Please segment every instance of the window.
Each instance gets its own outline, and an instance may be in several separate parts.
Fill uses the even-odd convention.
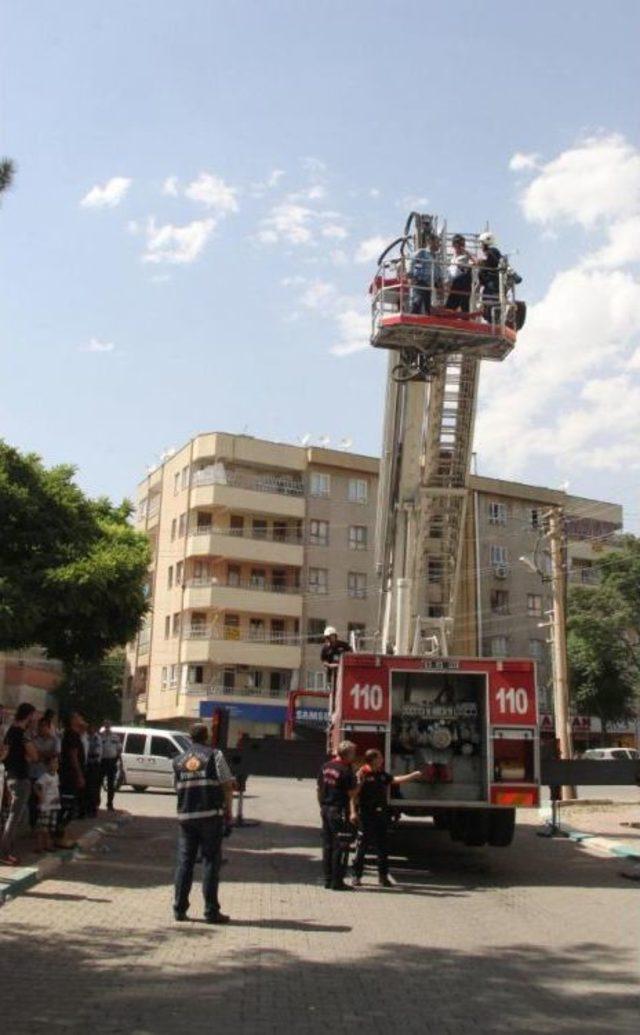
[[[354,622],[349,622],[347,627],[348,635],[348,642],[351,643],[351,634],[355,634],[356,645],[365,638],[366,631],[366,627],[364,623]]]
[[[184,562],[181,561],[176,564],[176,577],[175,581],[178,586],[182,585],[183,580],[184,566]]]
[[[271,575],[271,590],[278,592],[282,592],[286,590],[287,586],[287,572],[283,569],[273,569]]]
[[[180,473],[179,471],[174,474],[174,495],[178,494],[180,487]]]
[[[538,530],[541,526],[542,511],[539,508],[530,508],[529,513],[529,527],[533,530]]]
[[[314,568],[309,568],[308,577],[308,592],[312,594],[326,594],[328,591],[328,569],[322,568]]]
[[[171,541],[174,541],[176,537],[176,533],[177,523],[176,519],[174,518],[171,523]]]
[[[325,473],[316,472],[312,472],[310,476],[310,495],[314,497],[322,497],[326,498],[330,496],[330,475]]]
[[[366,504],[368,497],[368,484],[366,480],[362,479],[349,479],[348,486],[348,501],[361,504]]]
[[[206,635],[207,621],[206,612],[198,612],[194,611],[191,615],[191,621],[190,625],[191,635],[195,637],[201,637]]]
[[[224,625],[224,638],[228,640],[240,640],[240,619],[238,614],[225,614]]]
[[[429,557],[428,562],[428,583],[438,583],[442,582],[443,574],[443,563],[442,558],[436,557]]]
[[[348,589],[348,595],[353,598],[366,598],[367,594],[367,577],[365,573],[349,572],[347,581]]]
[[[287,524],[281,521],[273,521],[273,540],[277,542],[283,542],[287,540],[288,533]]]
[[[527,614],[530,616],[542,616],[542,596],[535,594],[527,594]]]
[[[318,520],[312,519],[310,523],[309,540],[311,545],[320,545],[325,546],[329,545],[329,522],[325,520]]]
[[[189,467],[185,466],[182,471],[181,482],[181,487],[184,491],[188,487],[189,483]]]
[[[171,589],[173,585],[173,566],[169,566],[167,574],[167,589]]]
[[[284,619],[271,619],[271,629],[270,634],[272,642],[281,643],[285,642],[285,636],[286,632]]]
[[[254,568],[251,570],[250,583],[251,588],[262,590],[266,590],[266,570]]]
[[[268,534],[268,525],[266,520],[262,519],[253,519],[252,524],[252,532],[253,538],[260,539],[266,539]]]
[[[444,606],[440,604],[429,604],[427,609],[429,617],[436,618],[444,617]]]
[[[239,587],[241,580],[241,569],[239,565],[235,565],[229,564],[227,567],[227,585],[231,587]]]
[[[203,511],[197,511],[197,532],[201,534],[211,531],[213,520],[211,512]]]
[[[165,618],[164,635],[164,639],[168,639],[170,635],[171,623],[171,618],[168,614]]]
[[[230,525],[229,530],[231,535],[242,536],[244,533],[244,517],[241,515],[234,515],[232,514],[230,518]]]
[[[269,689],[273,692],[278,693],[286,689],[286,674],[279,671],[272,671],[269,676]]]
[[[264,641],[265,637],[265,623],[263,619],[257,618],[250,618],[249,623],[249,639],[256,641]]]
[[[170,683],[171,687],[176,687],[178,680],[178,674],[179,666],[176,664],[172,664],[170,667]]]
[[[145,499],[140,500],[138,506],[138,519],[140,520],[146,517],[148,508],[148,498],[143,498]]]
[[[507,614],[509,610],[509,595],[508,591],[502,590],[491,590],[491,609],[492,613],[502,615]]]
[[[368,530],[366,526],[358,525],[353,525],[349,527],[349,548],[355,550],[367,550]]]
[[[202,684],[204,681],[204,665],[190,665],[188,669],[188,684]]]
[[[152,736],[150,754],[153,756],[165,758],[172,758],[179,754],[180,750],[168,737],[156,736]]]
[[[143,755],[145,750],[146,739],[146,734],[128,733],[126,737],[123,750],[125,754]]]
[[[187,517],[186,513],[182,513],[179,518],[178,531],[178,537],[184,537],[186,530],[186,523]]]
[[[491,639],[490,644],[491,657],[504,657],[507,653],[507,636],[496,636]]]
[[[180,623],[181,625],[180,618],[181,618],[180,613],[175,613],[173,616],[172,633],[174,637],[179,635],[180,631]]]
[[[491,545],[490,550],[491,564],[493,567],[502,566],[506,566],[508,562],[507,548],[500,545]]]
[[[161,689],[164,690],[167,688],[167,667],[163,665],[161,672]]]
[[[322,643],[324,636],[324,630],[327,624],[326,620],[323,618],[309,618],[307,622],[307,635],[309,643]]]
[[[225,669],[223,672],[223,687],[231,690],[235,689],[236,674],[235,669]]]
[[[493,501],[489,501],[488,507],[489,521],[490,524],[503,526],[507,524],[507,506],[505,503]]]
[[[539,662],[543,661],[545,656],[545,642],[539,639],[529,639],[529,655],[535,660]]]
[[[263,685],[263,678],[264,674],[262,670],[257,669],[255,670],[250,670],[247,674],[247,687],[251,689],[261,689]]]
[[[311,690],[319,690],[321,691],[326,689],[326,678],[324,670],[307,671],[306,689]]]

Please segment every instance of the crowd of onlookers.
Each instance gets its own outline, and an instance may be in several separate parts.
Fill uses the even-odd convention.
[[[68,826],[73,819],[96,816],[101,803],[103,785],[107,793],[107,809],[112,811],[123,745],[107,719],[101,728],[88,723],[78,711],[72,711],[60,729],[52,709],[40,714],[33,705],[25,702],[18,706],[12,720],[4,721],[0,713],[0,863],[14,866],[20,863],[15,851],[16,838],[27,819],[34,834],[36,851],[43,852],[76,846]]]

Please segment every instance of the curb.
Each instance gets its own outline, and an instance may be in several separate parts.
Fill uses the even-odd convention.
[[[640,861],[640,846],[625,844],[618,841],[595,834],[581,831],[568,825],[560,820],[558,824],[558,829],[561,835],[574,842],[594,850],[598,854],[610,855],[615,857]],[[550,825],[551,819],[551,809],[548,805],[539,809],[540,818]]]
[[[84,851],[91,850],[104,837],[115,833],[130,821],[131,817],[130,813],[123,813],[116,818],[103,822],[87,831],[78,838],[77,846],[72,849],[61,849],[47,856],[36,866],[19,867],[5,875],[0,876],[0,906],[31,889],[36,884],[47,879],[65,863],[81,856]]]

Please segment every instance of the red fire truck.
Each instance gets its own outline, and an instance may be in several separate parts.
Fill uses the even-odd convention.
[[[539,736],[534,664],[531,660],[467,658],[442,658],[354,653],[343,655],[330,705],[329,747],[333,750],[344,738],[356,742],[361,756],[369,748],[378,748],[384,755],[386,767],[394,776],[421,769],[424,779],[397,787],[390,800],[395,820],[431,816],[437,828],[448,829],[453,839],[469,845],[507,846],[513,839],[516,808],[533,808],[539,805]]]

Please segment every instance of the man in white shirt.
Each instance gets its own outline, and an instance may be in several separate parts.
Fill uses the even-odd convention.
[[[449,266],[450,288],[446,308],[453,310],[459,310],[469,313],[472,282],[472,268],[473,261],[466,247],[466,242],[464,236],[460,234],[455,234],[452,239],[453,255]]]
[[[101,772],[107,783],[107,810],[114,811],[113,803],[117,776],[122,752],[122,743],[119,735],[112,731],[111,720],[105,719],[101,735]]]

